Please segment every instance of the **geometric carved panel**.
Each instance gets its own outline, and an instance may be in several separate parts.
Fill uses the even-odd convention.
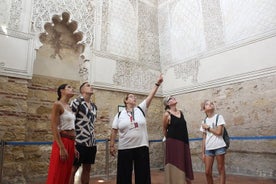
[[[134,62],[121,61],[117,61],[116,64],[116,72],[114,76],[113,75],[113,80],[115,85],[120,86],[126,89],[131,90],[141,91],[143,92],[148,91],[151,89],[159,74],[159,72],[154,71],[150,69],[144,65],[140,65]]]
[[[41,42],[44,44],[49,44],[54,50],[54,51],[51,56],[51,58],[55,59],[57,55],[60,59],[63,59],[63,56],[62,56],[60,51],[63,49],[69,49],[76,53],[77,54],[81,54],[84,50],[85,45],[81,43],[77,43],[82,40],[83,36],[82,32],[75,32],[78,27],[78,26],[76,21],[70,21],[70,14],[67,12],[63,12],[61,16],[55,14],[52,18],[52,22],[49,22],[44,25],[44,29],[47,31],[43,33],[41,33],[39,37]]]
[[[186,82],[190,82],[195,83],[197,82],[199,63],[199,61],[195,59],[187,61],[186,61],[173,67],[174,68],[174,72],[176,76],[176,79],[181,79]]]
[[[138,20],[137,16],[135,3],[128,0],[119,0],[121,1],[114,0],[110,5],[110,15],[108,33],[108,42],[107,51],[117,55],[134,59],[137,59],[138,52],[137,51],[137,27]]]
[[[44,32],[43,28],[46,22],[50,21],[53,15],[57,14],[61,14],[63,12],[69,12],[73,20],[77,21],[79,29],[83,34],[84,37],[82,42],[87,46],[93,45],[95,34],[95,7],[95,0],[86,1],[88,0],[80,0],[76,1],[68,0],[59,0],[55,1],[47,0],[33,0],[32,24],[32,31],[36,32],[36,33],[40,32]]]
[[[205,50],[205,42],[203,28],[202,16],[202,12],[200,4],[200,1],[196,0],[187,0],[183,1],[179,1],[175,2],[171,5],[170,21],[171,21],[170,25],[171,25],[170,29],[171,41],[170,43],[172,47],[172,60],[173,62],[182,60],[193,56]]]
[[[221,1],[221,5],[224,28],[225,39],[227,43],[232,43],[264,33],[275,30],[276,26],[276,0],[249,0],[251,1],[245,0],[230,0],[232,1],[225,0]]]

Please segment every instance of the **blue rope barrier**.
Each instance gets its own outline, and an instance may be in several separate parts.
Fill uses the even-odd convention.
[[[233,136],[235,137],[230,137],[231,140],[271,140],[276,139],[276,136],[245,136],[247,137],[241,136]]]
[[[276,136],[234,136],[229,138],[231,139],[229,140],[275,140],[276,138]],[[21,146],[24,145],[50,145],[54,142],[20,142],[12,141],[8,141],[4,143],[6,144],[5,145]],[[190,138],[189,141],[200,141],[203,139],[201,138]],[[95,141],[98,143],[99,142],[106,142],[110,140],[108,139],[100,139]],[[154,140],[149,140],[150,143],[157,142],[162,142],[162,139],[158,139]]]

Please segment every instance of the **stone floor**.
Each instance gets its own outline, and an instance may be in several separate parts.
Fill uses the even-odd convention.
[[[270,179],[255,177],[242,176],[232,175],[227,175],[226,184],[276,184],[276,179]],[[152,184],[164,184],[163,180],[164,176],[164,172],[159,170],[154,170],[150,173],[152,174],[151,180],[152,178]],[[104,180],[103,178],[93,178],[90,180],[90,184],[96,184],[100,183],[105,184],[116,184],[115,177],[113,176],[108,179]],[[194,182],[193,180],[192,184],[205,184],[206,182],[204,173],[194,173],[195,177]],[[214,184],[219,184],[218,177],[216,176],[214,176]],[[75,182],[78,184],[79,184],[79,182]]]

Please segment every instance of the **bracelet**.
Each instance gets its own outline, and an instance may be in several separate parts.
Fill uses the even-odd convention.
[[[155,83],[155,84],[158,88],[160,85],[161,84]]]

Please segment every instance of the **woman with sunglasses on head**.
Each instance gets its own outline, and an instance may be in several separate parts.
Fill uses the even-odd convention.
[[[189,139],[186,121],[183,114],[181,110],[177,109],[177,102],[175,98],[170,96],[164,98],[165,112],[163,116],[163,133],[166,139],[165,165],[165,183],[168,184],[185,184],[183,183],[191,184],[191,182],[194,178],[193,173],[191,157],[189,143]]]
[[[74,126],[75,116],[71,109],[69,103],[70,98],[74,96],[73,88],[67,84],[63,84],[59,86],[57,91],[58,97],[57,101],[54,102],[51,115],[51,126],[54,139],[52,147],[52,151],[50,161],[48,172],[47,184],[68,184],[69,182],[72,167],[75,156],[78,156],[78,152],[75,149],[75,124]]]
[[[224,128],[225,123],[224,119],[222,115],[215,114],[215,106],[213,102],[209,100],[205,100],[201,105],[201,110],[205,112],[206,116],[206,117],[202,122],[200,129],[203,135],[202,146],[202,159],[205,164],[205,173],[207,181],[208,184],[213,184],[212,167],[213,167],[214,159],[218,160],[217,161],[217,166],[219,174],[219,183],[221,184],[225,184],[226,181],[225,166],[226,143],[224,141],[222,136]]]
[[[118,149],[117,172],[117,184],[132,184],[132,171],[134,166],[135,182],[137,184],[151,184],[150,168],[149,153],[149,149],[146,118],[144,114],[146,113],[150,105],[152,100],[163,80],[162,74],[158,79],[153,88],[145,100],[141,102],[137,107],[136,104],[136,98],[134,94],[128,94],[124,99],[125,108],[119,113],[115,116],[113,121],[112,126],[110,141],[110,154],[115,157],[115,140],[118,132],[119,134]]]

